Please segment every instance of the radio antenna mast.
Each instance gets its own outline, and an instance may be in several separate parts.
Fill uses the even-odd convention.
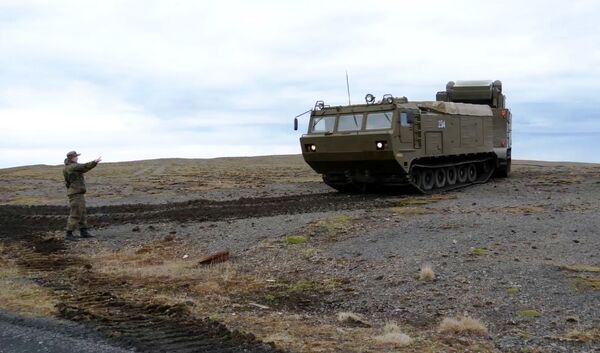
[[[349,105],[351,105],[350,92],[350,88],[349,83],[348,72],[346,68],[346,78],[347,90]]]

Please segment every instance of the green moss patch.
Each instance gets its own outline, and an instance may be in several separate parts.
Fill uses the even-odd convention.
[[[506,290],[507,294],[511,295],[515,295],[519,293],[520,292],[519,288],[515,287],[511,287]]]
[[[339,281],[331,279],[321,281],[307,280],[302,280],[295,282],[289,284],[287,288],[287,293],[328,293],[332,291],[340,285]]]
[[[538,311],[534,309],[525,309],[517,312],[517,315],[520,317],[529,318],[540,317],[541,315],[542,314]]]
[[[287,243],[291,245],[302,244],[306,243],[307,241],[306,237],[302,236],[288,236],[287,239]]]
[[[483,248],[473,248],[470,253],[470,255],[477,256],[482,256],[487,255],[488,251],[487,249]]]

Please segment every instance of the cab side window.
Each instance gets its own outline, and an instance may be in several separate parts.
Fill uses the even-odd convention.
[[[412,126],[413,122],[413,113],[411,112],[401,112],[400,115],[400,122],[402,127],[408,127]]]

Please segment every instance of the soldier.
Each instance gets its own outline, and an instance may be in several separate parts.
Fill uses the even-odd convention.
[[[65,166],[63,170],[63,174],[69,200],[70,210],[70,214],[68,220],[65,239],[70,240],[76,240],[73,231],[78,227],[82,238],[87,238],[92,237],[88,230],[86,210],[85,199],[84,195],[86,192],[84,174],[95,167],[101,161],[100,157],[93,161],[83,164],[78,164],[78,156],[81,156],[75,151],[71,151],[67,153],[67,157],[64,162]]]

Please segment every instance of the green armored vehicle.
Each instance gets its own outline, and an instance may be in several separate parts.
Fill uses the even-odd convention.
[[[366,103],[344,106],[329,106],[318,100],[311,111],[308,132],[299,139],[304,159],[316,172],[322,174],[324,182],[335,189],[345,192],[365,191],[378,186],[411,186],[425,193],[447,190],[487,181],[492,175],[508,177],[511,165],[511,112],[506,108],[501,81],[451,81],[446,86],[446,90],[437,93],[435,101],[410,102],[404,97],[394,97],[388,94],[377,102],[371,93],[365,96]],[[298,125],[297,117],[295,123],[296,130]]]

